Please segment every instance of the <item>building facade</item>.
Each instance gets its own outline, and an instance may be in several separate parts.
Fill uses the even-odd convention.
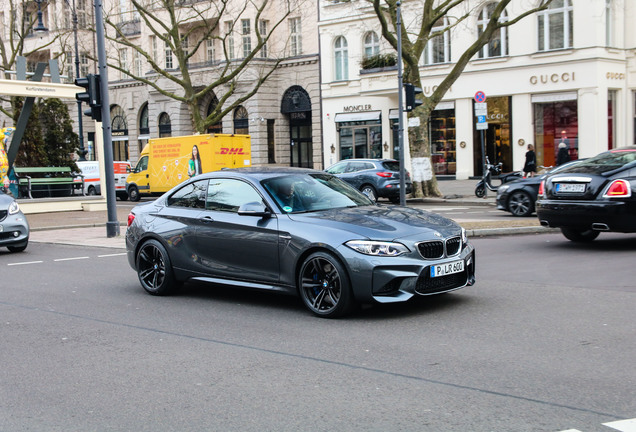
[[[491,162],[502,162],[504,171],[521,170],[528,144],[534,144],[539,165],[554,166],[559,143],[567,143],[571,159],[591,156],[608,149],[635,144],[636,69],[634,53],[636,38],[631,23],[635,17],[636,3],[623,0],[554,0],[549,9],[529,16],[512,26],[501,29],[470,63],[436,108],[430,120],[430,137],[433,169],[437,176],[463,179],[482,174],[482,145]],[[378,22],[372,7],[363,0],[320,1],[319,30],[321,46],[324,152],[326,165],[351,157],[397,157],[398,146],[396,129],[398,101],[396,67],[365,70],[360,66],[365,56],[393,51],[382,39]],[[473,1],[471,16],[459,25],[431,40],[421,60],[422,91],[428,96],[448,73],[455,62],[475,40],[495,2]],[[487,129],[477,130],[478,119],[475,115],[475,94],[480,91],[486,95]],[[408,25],[417,21],[416,12],[422,5],[407,0],[402,3],[403,22]],[[521,14],[528,5],[526,0],[512,0],[501,20],[512,19]],[[438,27],[443,30],[448,24],[441,20]]]
[[[253,88],[253,84],[273,67],[274,71],[256,93],[224,116],[222,120],[209,128],[207,132],[251,134],[252,164],[278,164],[322,168],[322,154],[320,116],[319,56],[317,34],[317,7],[315,2],[273,0],[257,2],[229,1],[224,10],[215,9],[216,2],[188,1],[177,3],[178,29],[183,46],[194,51],[187,64],[194,88],[203,88],[240,64],[257,44],[256,25],[261,35],[268,34],[270,39],[250,62],[248,67],[231,82],[215,88],[199,106],[200,114],[206,117],[233,86],[236,92],[223,102],[229,104],[243,96]],[[128,160],[135,164],[143,147],[150,138],[195,134],[191,112],[186,104],[147,83],[153,81],[163,90],[183,97],[183,92],[168,75],[183,79],[173,52],[161,37],[152,31],[129,0],[108,0],[103,3],[106,22],[109,92],[114,160]],[[46,46],[28,58],[29,65],[57,58],[68,83],[74,79],[71,27],[69,23],[71,3],[59,0],[41,4],[44,22],[50,31],[43,34],[28,34],[25,40],[33,46]],[[80,60],[83,66],[80,76],[96,72],[95,63],[87,53],[96,53],[94,35],[88,29],[94,21],[90,2],[79,1],[75,8],[82,13],[79,29]],[[88,151],[87,159],[95,159],[95,124],[87,117],[83,117],[85,147]],[[219,21],[215,31],[205,39],[201,39],[204,30],[192,31],[195,27],[201,27],[202,17]],[[168,23],[165,9],[150,7],[152,12]],[[36,10],[32,6],[21,19],[27,22],[34,20]],[[148,57],[132,46],[123,45],[117,41],[124,38],[142,49]],[[71,118],[77,121],[77,105],[69,102]],[[132,78],[123,71],[128,71],[148,82]],[[152,68],[150,61],[160,65],[161,73]],[[292,11],[285,17],[282,12],[289,5]],[[10,17],[0,16],[6,24]],[[267,6],[259,10],[258,4]]]

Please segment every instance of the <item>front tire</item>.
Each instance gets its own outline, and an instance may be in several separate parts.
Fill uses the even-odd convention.
[[[152,239],[145,242],[139,249],[136,260],[136,266],[139,280],[142,286],[149,294],[161,296],[172,294],[176,288],[176,283],[174,278],[174,274],[168,254],[163,245],[157,240]]]
[[[599,231],[591,230],[582,230],[567,228],[561,228],[562,233],[568,240],[579,243],[587,243],[592,241],[597,238],[600,233]]]
[[[377,193],[374,187],[370,185],[364,185],[360,190],[361,192],[374,202],[377,202]]]
[[[128,190],[128,194],[130,201],[135,202],[139,201],[140,200],[140,196],[139,191],[137,186],[133,184],[134,185],[129,186]]]
[[[339,261],[329,253],[323,252],[315,252],[306,258],[302,265],[298,278],[298,288],[302,299],[306,307],[317,316],[327,318],[334,318],[342,316],[351,310],[354,303],[353,295],[346,271]]]
[[[534,204],[530,195],[526,192],[520,190],[512,193],[508,201],[508,210],[513,216],[523,217],[531,215],[534,210]]]
[[[476,197],[481,198],[483,198],[486,194],[486,189],[484,185],[483,184],[476,186],[475,193]]]
[[[90,186],[87,191],[87,195],[92,196],[96,195],[96,188],[94,186]]]

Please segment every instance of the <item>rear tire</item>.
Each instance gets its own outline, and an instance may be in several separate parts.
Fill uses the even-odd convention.
[[[360,190],[361,192],[374,202],[377,202],[377,193],[374,187],[370,185],[364,185]]]
[[[562,233],[568,240],[579,243],[585,243],[590,242],[597,238],[600,233],[599,231],[591,230],[582,230],[567,228],[561,228]]]
[[[336,318],[344,315],[351,310],[355,302],[346,270],[338,260],[330,254],[325,252],[315,252],[306,258],[301,267],[298,279],[298,287],[300,295],[306,307],[317,316],[327,318]]]
[[[519,190],[512,193],[508,200],[508,210],[512,215],[520,217],[530,216],[534,210],[534,204],[531,197],[527,192]]]
[[[96,195],[96,188],[93,186],[89,186],[88,190],[87,191],[87,195],[92,196]]]
[[[129,186],[128,190],[128,194],[130,201],[135,202],[139,201],[140,200],[140,196],[139,191],[136,185],[132,184],[134,185]]]
[[[142,244],[137,254],[136,261],[136,267],[139,280],[143,288],[150,294],[160,296],[172,294],[176,289],[177,285],[169,256],[163,245],[157,240],[151,239]]]

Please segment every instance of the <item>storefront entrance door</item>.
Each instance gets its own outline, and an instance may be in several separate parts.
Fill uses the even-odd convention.
[[[304,124],[292,123],[290,126],[290,133],[291,137],[290,146],[290,166],[310,168],[313,168],[313,150],[310,124]]]

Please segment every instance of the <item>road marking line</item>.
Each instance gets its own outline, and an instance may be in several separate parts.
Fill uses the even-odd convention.
[[[25,262],[15,263],[11,263],[7,264],[8,266],[25,265],[30,264],[34,264],[43,263],[43,261],[32,261],[30,262]]]
[[[125,253],[114,253],[116,254],[112,254],[98,255],[99,258],[106,257],[123,256],[128,254]]]
[[[611,422],[607,423],[603,423],[603,425],[618,430],[622,432],[636,432],[636,418],[630,419]]]
[[[60,259],[54,259],[54,262],[67,261],[76,260],[89,259],[89,257],[85,256],[81,257],[64,258]]]

